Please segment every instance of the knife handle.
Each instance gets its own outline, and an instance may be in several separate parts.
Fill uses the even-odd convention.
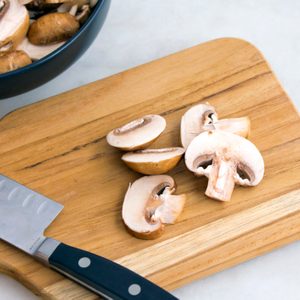
[[[39,258],[47,259],[50,266],[60,272],[86,287],[101,296],[107,299],[120,300],[171,300],[178,299],[163,289],[134,272],[112,261],[100,256],[67,245],[56,241],[52,239],[47,238],[36,254]],[[47,245],[55,245],[51,251],[47,250]]]

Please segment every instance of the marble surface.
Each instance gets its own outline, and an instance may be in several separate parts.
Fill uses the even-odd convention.
[[[0,101],[0,117],[12,110],[95,80],[108,76],[138,65],[215,38],[229,36],[243,38],[255,44],[264,54],[298,109],[300,110],[300,54],[300,2],[296,0],[250,0],[246,1],[232,0],[215,0],[211,1],[195,0],[184,1],[180,0],[112,0],[112,6],[106,24],[92,46],[78,62],[61,75],[47,84],[23,95]],[[300,299],[299,287],[300,277],[300,241],[273,252],[201,280],[196,281],[173,292],[178,298],[189,300],[236,300],[253,300],[295,300]],[[14,300],[37,299],[30,292],[10,278],[0,275],[0,300]]]

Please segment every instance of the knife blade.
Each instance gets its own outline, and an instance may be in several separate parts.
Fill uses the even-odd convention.
[[[53,221],[63,209],[62,205],[40,194],[5,176],[0,174],[0,239],[33,256],[42,262],[61,273],[91,290],[106,299],[121,300],[170,300],[178,299],[163,289],[134,272],[112,261],[105,258],[86,251],[69,246],[59,241],[44,236],[44,231]]]

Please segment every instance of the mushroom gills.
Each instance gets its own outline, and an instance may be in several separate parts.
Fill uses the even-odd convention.
[[[255,186],[262,180],[264,173],[264,161],[259,151],[254,144],[245,138],[232,133],[219,130],[204,132],[199,135],[191,142],[186,151],[185,158],[185,162],[188,169],[198,176],[205,176],[209,179],[206,191],[206,195],[212,198],[223,201],[229,201],[231,197],[235,184],[246,186]]]
[[[108,133],[106,138],[108,143],[112,146],[122,150],[139,150],[144,149],[152,143],[164,130],[166,126],[166,122],[164,118],[158,115],[146,115],[141,118],[132,121],[120,127],[115,129]]]
[[[145,176],[140,178],[130,185],[125,196],[122,209],[122,217],[127,229],[136,237],[144,239],[152,239],[156,238],[162,234],[164,229],[164,224],[170,224],[174,223],[182,211],[185,203],[186,195],[172,195],[175,191],[175,183],[171,176],[163,175],[155,175],[153,176]]]
[[[167,172],[174,168],[179,162],[185,152],[184,148],[178,147],[174,147],[172,148],[152,149],[148,149],[131,152],[127,153],[122,156],[122,160],[126,163],[126,165],[135,171],[144,174],[151,175],[162,174]]]

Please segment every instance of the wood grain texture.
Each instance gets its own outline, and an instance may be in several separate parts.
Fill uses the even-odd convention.
[[[300,120],[298,114],[259,51],[247,42],[236,39],[218,39],[99,81],[13,112],[0,120],[0,172],[30,187],[63,204],[66,208],[47,231],[47,235],[74,246],[105,256],[133,269],[158,284],[169,289],[178,287],[194,279],[208,275],[251,258],[298,239],[300,235]],[[223,203],[206,198],[204,194],[207,180],[196,178],[186,170],[182,161],[171,173],[178,186],[177,193],[186,193],[188,198],[185,209],[177,224],[167,226],[163,237],[153,241],[138,240],[127,233],[122,223],[120,214],[123,197],[129,182],[141,176],[127,168],[120,160],[122,153],[108,146],[104,136],[113,128],[145,114],[154,113],[163,115],[167,121],[167,128],[160,138],[154,143],[154,147],[179,146],[179,129],[180,117],[191,105],[207,101],[216,107],[220,117],[250,116],[252,126],[250,138],[262,152],[266,166],[265,177],[259,186],[252,188],[236,187],[231,202]],[[18,279],[38,294],[48,299],[96,299],[97,296],[37,262],[7,244],[0,242],[0,270]]]

